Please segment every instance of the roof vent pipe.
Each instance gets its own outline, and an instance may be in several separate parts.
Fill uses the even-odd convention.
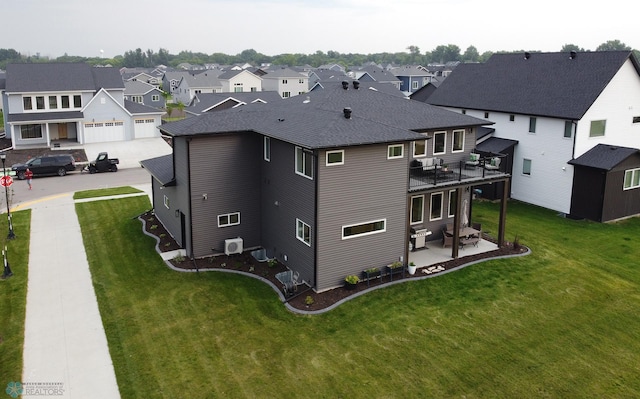
[[[524,59],[527,60],[530,58],[531,54],[529,52],[525,52],[524,55]]]
[[[350,84],[346,81],[342,81],[342,88],[345,90],[347,90],[349,85]]]
[[[351,117],[352,111],[350,107],[345,107],[343,110],[344,116],[346,119],[350,119]]]
[[[354,80],[353,83],[354,90],[355,88],[356,90],[359,89],[360,82],[358,80]]]
[[[577,56],[577,52],[573,50],[571,51],[570,52],[570,57],[568,58],[573,59]]]

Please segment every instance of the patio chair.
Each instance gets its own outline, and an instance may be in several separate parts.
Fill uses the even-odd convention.
[[[494,157],[489,160],[489,162],[485,162],[485,166],[484,164],[485,169],[486,169],[490,171],[499,171],[500,168],[501,158],[497,157]]]
[[[465,163],[465,169],[475,169],[480,163],[480,154],[474,153],[470,153],[470,158]]]
[[[448,246],[453,246],[453,236],[448,235],[445,229],[443,229],[442,232],[443,237],[442,240],[442,244],[443,248],[447,247]]]

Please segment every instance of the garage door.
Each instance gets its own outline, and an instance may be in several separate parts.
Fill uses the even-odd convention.
[[[125,137],[125,133],[124,122],[118,121],[113,121],[107,122],[84,123],[84,133],[85,143],[109,142],[112,141],[123,141]]]
[[[135,119],[134,127],[135,129],[135,138],[144,138],[159,137],[159,130],[156,128],[154,119]]]

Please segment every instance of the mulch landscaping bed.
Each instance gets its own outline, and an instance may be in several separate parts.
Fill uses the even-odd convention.
[[[77,163],[87,162],[88,160],[84,149],[82,148],[69,149],[65,148],[53,150],[49,148],[46,147],[42,148],[37,148],[17,150],[10,150],[4,151],[7,155],[5,163],[7,168],[9,168],[14,164],[19,163],[23,163],[34,157],[52,154],[71,154]],[[5,138],[0,139],[0,152],[11,147],[12,143],[11,139]]]
[[[259,262],[248,253],[216,256],[198,259],[183,259],[175,258],[169,261],[174,267],[187,270],[220,269],[241,271],[259,276],[270,281],[277,287],[281,288],[282,284],[275,278],[276,273],[288,270],[285,266],[278,262],[274,265],[270,265],[266,262]],[[391,281],[390,276],[386,275],[369,281],[369,287],[366,281],[359,282],[353,290],[348,290],[344,287],[335,288],[321,293],[316,293],[305,285],[299,286],[297,292],[286,300],[293,308],[305,311],[318,311],[329,307],[344,299],[365,290],[387,284]],[[508,243],[503,247],[486,253],[471,255],[451,260],[440,264],[444,271],[472,262],[495,257],[525,253],[529,249],[521,245],[514,246],[513,243]],[[150,211],[140,216],[145,219],[145,230],[159,240],[158,248],[163,252],[179,249],[180,247],[166,230],[163,225],[156,220],[154,213]],[[423,268],[418,268],[415,274],[411,276],[405,269],[404,278],[402,273],[393,276],[393,281],[416,279],[427,275],[421,272]],[[310,305],[306,304],[309,296],[314,302]],[[492,238],[485,235],[483,238],[495,242]]]

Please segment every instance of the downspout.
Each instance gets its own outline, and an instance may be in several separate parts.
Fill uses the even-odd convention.
[[[577,122],[572,120],[571,122],[574,128],[572,134],[573,134],[572,153],[572,159],[575,159],[575,152],[577,133]]]
[[[186,138],[186,147],[187,169],[188,193],[188,201],[189,219],[188,217],[189,225],[189,252],[191,259],[194,259],[193,252],[193,226],[192,203],[192,183],[191,178],[190,155],[190,146],[191,138]]]
[[[317,149],[314,153],[314,167],[316,172],[314,182],[315,187],[314,200],[314,218],[315,234],[313,234],[314,254],[313,264],[314,272],[314,277],[313,288],[317,287],[318,275],[318,269],[317,265],[318,257],[318,239],[317,241],[318,233],[318,200],[319,178],[319,171],[318,152]]]

